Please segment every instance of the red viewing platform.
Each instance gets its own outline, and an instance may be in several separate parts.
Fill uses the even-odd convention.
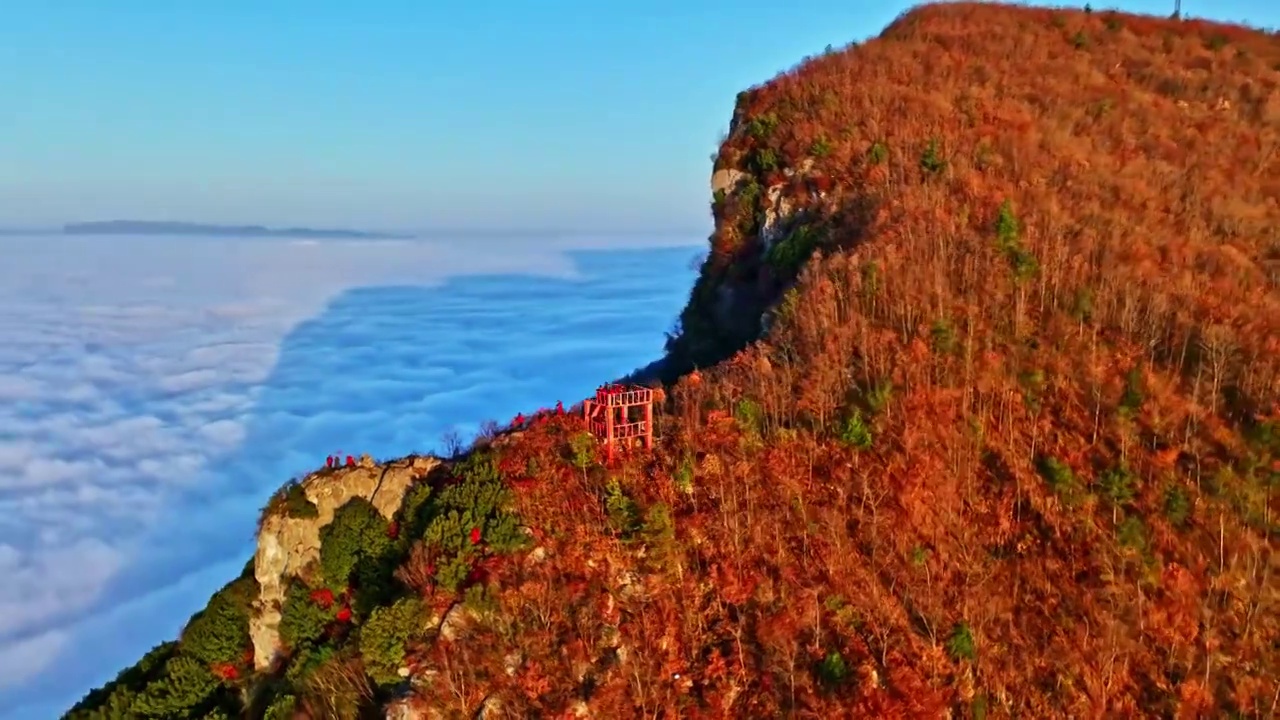
[[[604,443],[607,459],[612,460],[615,446],[622,444],[629,446],[640,440],[647,451],[653,448],[653,391],[645,387],[633,385],[607,385],[597,388],[594,398],[589,398],[583,401],[583,413],[592,433]]]

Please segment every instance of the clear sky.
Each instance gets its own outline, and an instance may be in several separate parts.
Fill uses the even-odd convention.
[[[823,48],[874,35],[912,2],[839,0],[270,0],[7,0],[0,24],[0,226],[30,226],[92,219],[125,218],[402,228],[438,227],[607,230],[702,230],[708,226],[709,158],[729,118],[735,94]],[[1280,4],[1270,0],[1183,0],[1184,13],[1269,27],[1280,25]],[[1123,0],[1122,10],[1169,14],[1174,0]]]

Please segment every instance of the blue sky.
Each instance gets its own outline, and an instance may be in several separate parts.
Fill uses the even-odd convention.
[[[151,0],[10,0],[0,28],[0,226],[26,226],[118,217],[400,228],[446,227],[639,231],[661,229],[702,231],[709,223],[707,208],[709,161],[738,91],[796,63],[802,56],[876,33],[911,3],[838,0],[646,0],[469,0],[449,3],[429,0],[222,0],[198,3]],[[1280,11],[1267,0],[1184,0],[1184,13],[1267,26],[1280,25]],[[1129,0],[1122,9],[1167,14],[1174,0]]]

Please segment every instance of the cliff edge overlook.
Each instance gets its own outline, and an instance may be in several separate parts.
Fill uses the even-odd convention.
[[[1251,28],[1112,13],[960,3],[915,8],[870,41],[825,53],[740,96],[712,173],[712,247],[668,350],[669,379],[653,454],[633,453],[609,465],[573,413],[523,417],[463,454],[321,471],[281,490],[265,511],[262,537],[277,543],[228,586],[182,632],[70,711],[69,718],[360,717],[1274,717],[1280,707],[1280,507],[1280,38]],[[377,489],[391,475],[394,500]]]

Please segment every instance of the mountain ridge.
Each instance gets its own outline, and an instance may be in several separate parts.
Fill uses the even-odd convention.
[[[711,250],[657,372],[664,377],[656,450],[607,461],[575,412],[541,411],[492,428],[471,448],[431,464],[390,517],[367,501],[347,501],[318,532],[318,560],[278,583],[280,659],[265,668],[245,654],[262,587],[251,566],[170,642],[72,709],[73,719],[128,711],[143,717],[776,717],[1274,717],[1280,690],[1277,489],[1280,485],[1280,124],[1280,47],[1273,36],[1241,26],[1114,13],[955,2],[914,8],[870,41],[821,54],[740,95],[713,169]],[[321,470],[281,489],[264,510],[264,527],[318,518],[317,498],[349,471],[371,477],[381,465]]]

